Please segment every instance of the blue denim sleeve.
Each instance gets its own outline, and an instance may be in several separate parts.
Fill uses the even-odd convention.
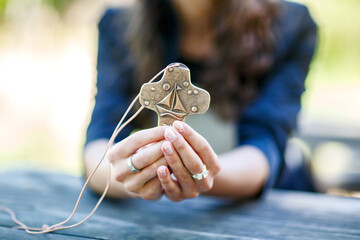
[[[315,48],[317,35],[317,30],[316,26],[305,7],[302,7],[297,21],[292,13],[292,27],[286,27],[285,25],[283,29],[298,29],[282,33],[281,40],[276,44],[281,44],[280,48],[286,53],[282,58],[281,62],[276,65],[265,81],[256,100],[244,110],[243,116],[239,124],[238,134],[240,145],[251,145],[257,147],[266,155],[270,168],[270,173],[264,188],[275,187],[284,163],[283,155],[289,133],[296,128],[297,115],[301,107],[301,96],[305,89],[304,83]]]
[[[123,39],[123,33],[125,29],[124,22],[120,21],[121,13],[117,10],[109,9],[102,18],[99,23],[98,57],[97,58],[97,84],[96,82],[97,92],[95,98],[95,103],[90,123],[87,130],[86,144],[94,140],[104,138],[109,139],[117,124],[130,103],[131,99],[129,92],[132,73],[131,61],[128,56],[127,47]],[[132,130],[132,126],[128,125],[118,136],[117,141],[122,139],[129,135]]]

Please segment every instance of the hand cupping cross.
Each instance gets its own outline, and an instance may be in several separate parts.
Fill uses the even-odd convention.
[[[191,84],[189,68],[182,64],[178,66],[170,65],[160,82],[144,84],[140,92],[140,103],[145,107],[157,112],[159,127],[138,132],[118,143],[111,149],[108,155],[110,160],[114,167],[115,179],[122,182],[127,190],[145,199],[155,200],[164,193],[170,200],[179,201],[186,198],[195,198],[199,193],[209,190],[213,183],[213,177],[219,170],[216,155],[205,139],[183,122],[188,115],[203,113],[208,109],[210,101],[210,95],[204,90],[196,87]],[[172,173],[175,179],[171,178]]]

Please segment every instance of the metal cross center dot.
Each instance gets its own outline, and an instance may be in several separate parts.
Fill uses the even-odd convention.
[[[163,76],[160,81],[153,83],[144,83],[140,91],[140,100],[141,105],[158,113],[158,126],[171,126],[175,120],[185,121],[185,119],[188,115],[205,113],[208,110],[210,102],[210,96],[208,92],[200,88],[196,87],[191,83],[190,76],[190,71],[188,67],[183,64],[179,64],[175,65],[171,64],[168,69],[164,72]]]

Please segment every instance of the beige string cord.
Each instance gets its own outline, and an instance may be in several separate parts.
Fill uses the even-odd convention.
[[[97,203],[91,212],[82,220],[74,224],[66,226],[62,226],[71,220],[75,214],[79,204],[84,192],[87,187],[90,180],[104,160],[108,151],[114,142],[116,137],[124,127],[130,123],[143,109],[143,106],[132,116],[123,124],[123,122],[127,115],[134,105],[139,98],[139,93],[131,103],[116,127],[109,141],[106,149],[101,159],[97,165],[88,177],[79,195],[73,210],[69,217],[65,220],[59,223],[49,226],[45,224],[40,228],[34,228],[26,226],[25,224],[17,219],[14,211],[4,206],[0,206],[0,211],[5,212],[9,214],[13,222],[20,226],[14,228],[26,230],[25,231],[30,234],[42,234],[55,231],[71,228],[75,227],[83,223],[89,219],[96,211],[106,195],[110,186],[111,172],[111,165],[109,161],[109,170],[107,182],[106,186],[103,193],[99,199]],[[176,67],[181,65],[178,62],[173,64],[169,65],[154,76],[149,82],[150,83],[154,81],[161,74],[166,70],[171,67]]]

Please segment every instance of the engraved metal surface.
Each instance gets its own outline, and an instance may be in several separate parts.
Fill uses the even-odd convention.
[[[153,83],[144,83],[140,91],[140,100],[141,105],[154,111],[158,114],[158,126],[171,126],[174,121],[177,120],[185,121],[186,117],[191,114],[199,114],[204,113],[208,110],[210,103],[210,96],[208,92],[193,85],[190,78],[190,69],[183,64],[179,64],[181,65],[168,68],[164,73],[160,81]]]

